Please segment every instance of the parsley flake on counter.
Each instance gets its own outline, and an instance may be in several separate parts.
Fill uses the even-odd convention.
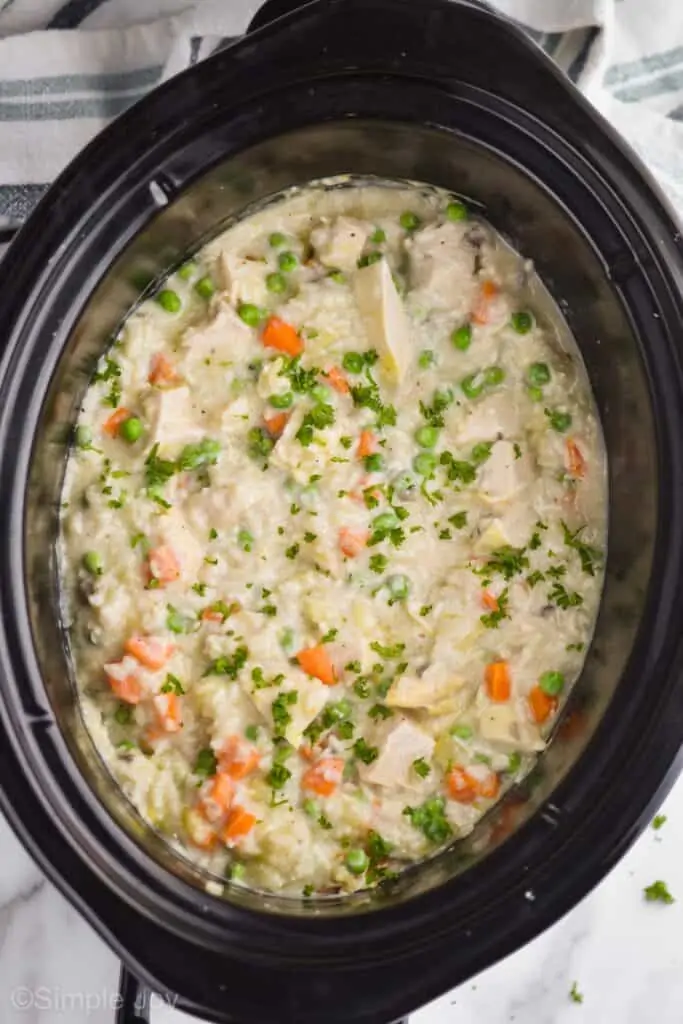
[[[569,996],[572,1002],[579,1004],[583,1003],[584,999],[583,994],[578,991],[577,982],[573,982],[572,986],[570,990]]]
[[[669,891],[667,884],[663,881],[657,880],[643,890],[646,900],[652,902],[661,902],[668,906],[676,901]]]
[[[667,821],[667,816],[662,814],[657,814],[654,818],[652,822],[652,828],[656,831],[660,830]]]

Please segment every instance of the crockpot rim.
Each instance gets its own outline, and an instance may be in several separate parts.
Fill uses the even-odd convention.
[[[51,205],[54,206],[55,198],[51,191],[41,205],[40,211],[43,216],[50,210]],[[61,187],[65,187],[68,183],[68,172],[67,171],[59,180],[57,184]],[[143,113],[140,109],[146,102],[144,99],[131,113],[131,116],[134,112],[137,115]],[[343,0],[333,0],[336,6],[343,6]],[[86,153],[77,159],[76,164],[80,160],[86,161],[87,150]],[[177,81],[176,79],[173,84],[172,82],[161,88],[168,89],[170,85],[174,85]],[[184,73],[187,75],[193,73],[192,69],[191,71]],[[10,283],[6,280],[5,280],[6,288]],[[216,60],[220,58],[212,58],[212,60]],[[73,165],[71,169],[73,174]]]

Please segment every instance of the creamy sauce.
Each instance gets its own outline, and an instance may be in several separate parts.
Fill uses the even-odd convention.
[[[582,664],[600,600],[607,503],[604,448],[583,365],[532,297],[541,289],[530,268],[459,201],[437,190],[352,184],[345,188],[311,187],[244,218],[182,267],[128,319],[115,345],[103,358],[84,400],[65,480],[62,559],[78,685],[88,726],[106,764],[145,819],[210,871],[261,889],[307,893],[364,888],[468,832],[511,783],[529,771]]]

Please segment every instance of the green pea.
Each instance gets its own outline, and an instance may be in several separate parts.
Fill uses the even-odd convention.
[[[451,200],[446,207],[446,215],[448,219],[454,222],[462,221],[467,219],[469,214],[467,206],[461,200]]]
[[[400,574],[389,577],[387,581],[387,585],[393,600],[403,600],[407,598],[410,590],[410,582],[407,576]]]
[[[541,388],[536,386],[531,386],[527,389],[527,393],[530,400],[534,402],[539,402],[543,400],[543,392]]]
[[[451,734],[460,739],[466,740],[471,738],[473,735],[473,729],[471,726],[464,724],[456,724],[451,729]]]
[[[280,248],[285,245],[287,240],[285,235],[279,232],[275,232],[269,235],[269,243],[271,247],[276,248]]]
[[[252,533],[245,529],[239,529],[237,535],[237,541],[240,548],[246,552],[250,552],[254,541],[254,537]]]
[[[539,687],[547,696],[555,697],[561,694],[564,688],[565,682],[564,676],[561,672],[555,671],[547,671],[542,674],[539,680]]]
[[[484,379],[481,373],[477,373],[465,377],[460,383],[461,388],[466,397],[473,399],[478,397],[482,394],[484,387]]]
[[[85,425],[78,425],[74,433],[74,442],[77,447],[83,448],[87,448],[91,446],[93,437],[91,430]]]
[[[572,417],[570,413],[557,410],[550,411],[546,410],[546,415],[548,415],[551,427],[558,432],[562,433],[569,429],[572,423]]]
[[[509,755],[507,768],[506,771],[510,774],[516,774],[519,770],[521,766],[522,760],[521,754],[516,751]]]
[[[383,255],[379,250],[362,255],[358,260],[357,265],[359,269],[369,266],[381,260]]]
[[[216,288],[212,279],[208,276],[204,276],[197,281],[194,286],[194,290],[200,297],[208,300],[214,295]]]
[[[181,299],[176,292],[170,289],[162,289],[155,297],[157,303],[166,311],[173,314],[178,313],[182,307]]]
[[[274,394],[269,397],[268,402],[273,408],[282,410],[290,408],[293,404],[294,396],[292,392],[287,392],[283,394]]]
[[[467,323],[454,330],[451,335],[451,341],[455,348],[461,351],[466,351],[470,347],[472,339],[472,329],[471,324]]]
[[[241,303],[238,308],[237,312],[243,322],[252,327],[256,327],[268,316],[267,311],[251,303]]]
[[[246,727],[244,731],[246,738],[253,742],[257,741],[259,734],[259,727],[255,724],[251,724]]]
[[[311,799],[305,799],[302,805],[304,812],[310,817],[317,819],[319,814],[319,810],[317,805],[315,801]]]
[[[372,521],[372,530],[378,532],[387,532],[395,528],[399,525],[399,521],[396,515],[390,512],[386,512],[375,517]]]
[[[269,291],[275,294],[283,293],[287,287],[287,283],[283,274],[278,272],[274,272],[267,275],[266,280],[266,286]]]
[[[399,218],[399,223],[404,230],[411,232],[416,230],[420,224],[420,219],[418,215],[411,211],[404,211]]]
[[[324,713],[325,717],[334,722],[340,722],[348,719],[352,712],[352,708],[350,703],[347,699],[343,699],[337,702],[329,703],[325,708]]]
[[[419,428],[415,434],[415,439],[420,447],[428,449],[434,448],[439,438],[439,430],[435,427],[426,425]]]
[[[197,272],[198,268],[197,264],[193,260],[189,260],[180,266],[177,272],[179,277],[183,280],[189,280]]]
[[[329,388],[322,384],[316,384],[311,390],[311,397],[317,402],[323,404],[329,404],[331,393]]]
[[[229,881],[236,882],[243,880],[246,874],[246,868],[244,864],[235,861],[226,868],[226,877]]]
[[[436,358],[434,351],[425,349],[420,354],[418,358],[418,366],[422,369],[426,369],[435,364]]]
[[[550,370],[547,364],[542,362],[535,362],[529,366],[527,373],[527,378],[530,384],[536,386],[541,386],[547,384],[551,378]]]
[[[85,570],[93,575],[102,575],[103,569],[103,560],[99,553],[92,551],[87,551],[83,557],[83,566]]]
[[[372,244],[380,244],[386,241],[386,235],[385,231],[381,227],[377,227],[372,234],[369,239]]]
[[[434,453],[428,452],[422,452],[413,459],[413,467],[416,473],[423,477],[430,477],[433,473],[438,463],[437,457]]]
[[[534,325],[534,320],[532,314],[527,311],[520,311],[513,314],[511,318],[511,325],[517,333],[523,335],[529,333]]]
[[[356,374],[358,374],[362,372],[364,365],[364,360],[362,354],[355,352],[348,352],[343,355],[342,364],[343,368],[347,371]]]
[[[403,472],[393,480],[393,487],[396,495],[402,498],[408,498],[413,494],[417,486],[415,479],[411,473],[407,472]]]
[[[132,416],[120,424],[118,432],[120,437],[128,443],[133,444],[139,439],[143,431],[143,426],[141,421],[138,417]]]
[[[495,365],[486,368],[484,371],[484,382],[486,386],[496,386],[502,383],[505,378],[505,372],[502,367]]]
[[[353,874],[358,876],[363,874],[367,869],[369,865],[369,859],[366,853],[361,848],[353,848],[346,853],[345,864],[348,870]]]
[[[290,273],[296,269],[299,264],[299,258],[291,251],[282,252],[278,257],[278,263],[281,270],[287,273]]]
[[[383,468],[384,462],[382,455],[379,453],[373,453],[364,457],[363,460],[364,468],[369,472],[381,472]]]
[[[434,394],[434,403],[438,408],[439,410],[443,410],[451,405],[455,397],[453,390],[449,387],[445,388],[437,389]]]

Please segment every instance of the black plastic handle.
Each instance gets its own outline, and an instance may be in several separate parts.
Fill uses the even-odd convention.
[[[139,980],[122,964],[119,981],[119,1004],[116,1019],[116,1024],[150,1024],[149,1006],[150,1006],[149,990],[139,982]]]

